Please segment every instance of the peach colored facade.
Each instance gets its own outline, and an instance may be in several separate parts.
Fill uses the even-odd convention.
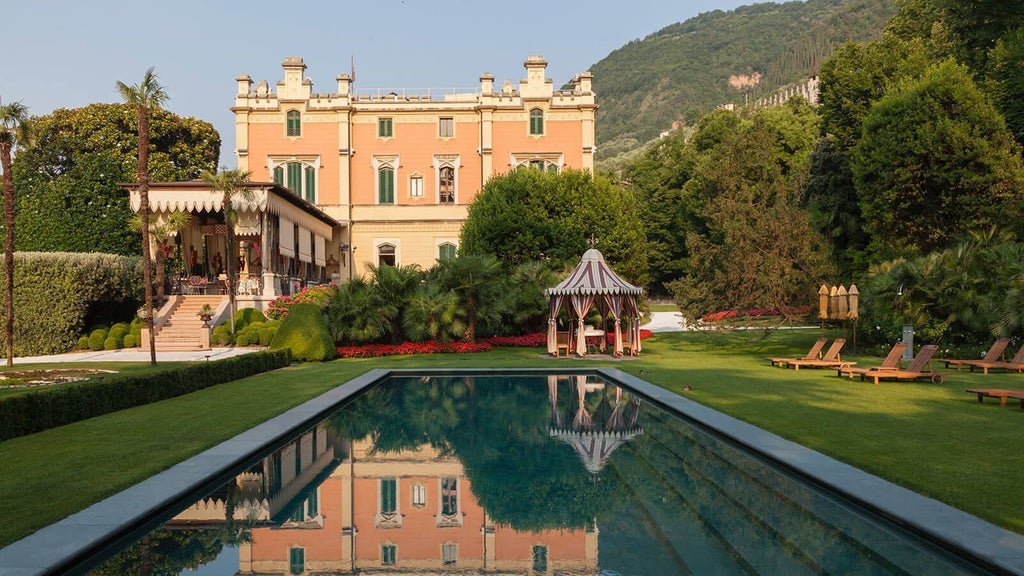
[[[429,446],[388,454],[373,453],[369,442],[356,442],[349,457],[341,462],[315,490],[318,509],[306,511],[311,516],[305,521],[253,528],[251,543],[240,546],[238,574],[386,573],[395,574],[438,574],[468,571],[527,574],[540,567],[534,553],[542,553],[543,573],[593,573],[597,571],[598,535],[596,526],[525,533],[492,522],[473,494],[462,465],[455,458],[445,457]],[[385,504],[385,482],[393,486],[391,505]],[[447,498],[447,510],[442,503]]]
[[[328,245],[328,254],[336,255],[337,267],[329,271],[343,280],[365,273],[365,263],[417,264],[426,268],[455,253],[468,207],[488,179],[523,165],[552,169],[593,169],[595,100],[590,72],[579,73],[565,89],[557,90],[545,75],[547,63],[542,56],[529,56],[525,62],[526,77],[515,86],[507,80],[500,88],[489,73],[480,76],[478,90],[414,93],[357,93],[351,75],[339,74],[334,94],[315,93],[301,58],[289,57],[283,63],[284,77],[272,91],[265,80],[255,84],[248,75],[238,77],[234,107],[238,168],[251,171],[253,181],[276,181],[311,202],[339,222]]]

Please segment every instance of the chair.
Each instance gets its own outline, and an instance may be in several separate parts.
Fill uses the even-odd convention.
[[[1005,406],[1008,398],[1022,399],[1022,409],[1024,409],[1024,399],[1021,398],[1024,396],[1024,390],[1018,389],[1000,389],[983,388],[979,389],[967,389],[966,392],[976,394],[979,403],[983,403],[983,398],[986,397],[998,398],[1000,401],[1000,406]]]
[[[980,359],[971,359],[967,360],[955,359],[945,359],[939,360],[945,363],[946,368],[956,365],[958,372],[960,367],[964,365],[971,366],[971,371],[973,371],[972,363],[980,362],[985,363],[1000,361],[1003,358],[1004,352],[1009,343],[1010,338],[997,338],[986,354]],[[987,375],[987,368],[985,372]]]
[[[561,351],[564,350],[566,356],[569,356],[570,351],[569,336],[569,332],[556,332],[556,357],[560,355]]]
[[[907,342],[896,342],[880,366],[876,367],[857,368],[849,367],[840,367],[837,371],[837,376],[848,374],[852,380],[854,374],[875,370],[895,370],[899,369],[899,364],[907,346]]]
[[[938,349],[938,345],[924,345],[910,362],[906,369],[869,369],[859,372],[862,381],[867,377],[873,378],[873,383],[877,385],[881,378],[885,378],[901,380],[914,380],[927,377],[932,383],[939,384],[943,382],[943,376],[939,373],[930,370],[930,362],[933,355]]]
[[[804,357],[789,358],[779,357],[773,357],[767,358],[771,365],[783,366],[792,361],[805,360],[815,360],[819,359],[822,350],[828,339],[826,338],[819,338]]]
[[[962,364],[969,366],[972,372],[977,368],[982,368],[983,374],[987,375],[990,368],[1000,368],[1009,371],[1014,371],[1019,372],[1024,371],[1024,344],[1021,348],[1009,361],[994,360],[990,361],[983,360],[967,361],[962,361]]]
[[[857,363],[854,362],[843,361],[840,356],[840,352],[844,345],[846,340],[838,337],[820,359],[795,359],[786,363],[798,371],[800,367],[833,368],[848,367]]]

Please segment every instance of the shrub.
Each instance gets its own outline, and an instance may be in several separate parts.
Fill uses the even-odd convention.
[[[283,296],[274,300],[268,305],[267,316],[272,319],[282,320],[287,317],[292,307],[297,304],[308,303],[315,303],[318,307],[324,304],[329,300],[331,295],[337,288],[334,284],[330,285],[309,287],[291,296]]]
[[[250,339],[248,333],[241,333],[236,336],[235,341],[236,346],[250,346]]]
[[[84,335],[78,339],[77,345],[77,349],[84,350],[89,348],[89,337]]]
[[[120,347],[117,339],[113,337],[109,336],[104,340],[103,347],[104,350],[115,350]]]
[[[287,350],[275,353],[259,352],[208,362],[196,362],[183,367],[173,367],[136,376],[114,375],[69,386],[41,390],[30,393],[0,399],[0,441],[57,427],[100,415],[182,395],[218,384],[235,380],[287,366],[291,362]]]
[[[324,361],[333,359],[336,355],[336,350],[328,330],[326,320],[317,304],[309,303],[297,303],[292,306],[280,328],[270,343],[270,350],[274,351],[287,349],[291,351],[292,358],[299,361]]]
[[[113,325],[108,333],[108,337],[113,338],[117,341],[118,348],[123,347],[123,343],[124,337],[128,335],[130,327],[128,323],[118,323]]]
[[[96,351],[104,350],[104,343],[107,337],[107,331],[102,329],[97,329],[91,333],[88,339],[88,345],[91,350]]]
[[[124,338],[122,344],[124,348],[132,348],[136,347],[140,345],[140,338],[132,334],[127,334]]]
[[[261,346],[268,346],[278,331],[278,327],[273,327],[265,326],[257,330],[258,336],[258,341]]]
[[[232,335],[228,330],[228,326],[225,324],[220,324],[213,329],[211,336],[211,343],[223,346],[229,345],[233,343],[233,339]]]
[[[235,332],[241,331],[244,327],[257,322],[266,322],[266,316],[260,311],[254,308],[244,308],[239,310],[235,315],[235,321],[234,328]]]

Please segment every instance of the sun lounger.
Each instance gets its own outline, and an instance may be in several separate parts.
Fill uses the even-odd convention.
[[[784,366],[791,361],[802,360],[815,360],[819,359],[822,350],[828,339],[826,338],[819,338],[804,357],[793,358],[775,357],[767,358],[771,365]]]
[[[973,372],[973,364],[979,362],[989,362],[1002,361],[1005,350],[1010,340],[1009,338],[997,338],[986,354],[981,359],[947,359],[937,360],[944,363],[946,367],[956,366],[958,372],[961,367],[965,365],[971,366]]]
[[[939,347],[935,345],[924,345],[910,362],[906,369],[866,369],[857,372],[862,380],[870,377],[877,386],[881,378],[903,380],[914,380],[927,377],[932,382],[938,384],[943,381],[942,374],[930,370],[930,360]],[[849,370],[857,370],[852,368]]]
[[[839,367],[837,371],[837,376],[849,375],[852,379],[855,374],[877,370],[894,370],[899,369],[899,364],[907,346],[906,342],[896,342],[880,366],[874,367],[857,368],[846,366]]]
[[[1024,389],[1007,389],[985,388],[980,388],[976,389],[967,389],[966,392],[976,394],[979,403],[982,403],[985,397],[998,398],[1000,402],[1000,406],[1005,406],[1007,402],[1007,398],[1011,398],[1022,399],[1022,408],[1024,408]]]
[[[973,361],[963,361],[963,365],[968,365],[973,373],[975,368],[979,368],[987,375],[989,369],[1000,369],[1019,372],[1024,371],[1024,344],[1021,348],[1009,361],[992,360],[992,361],[979,360]]]
[[[846,340],[838,337],[820,359],[793,359],[786,362],[787,366],[792,366],[796,371],[803,367],[826,368],[833,368],[848,367],[857,363],[854,362],[843,361],[840,356],[840,352],[844,345]]]

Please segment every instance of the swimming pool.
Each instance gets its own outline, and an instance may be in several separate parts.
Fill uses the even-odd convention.
[[[222,573],[339,574],[398,571],[425,574],[459,571],[536,574],[955,574],[1024,573],[1024,539],[612,369],[586,372],[374,371],[0,552],[0,574],[66,573],[73,571],[119,574],[144,562],[167,573]]]

